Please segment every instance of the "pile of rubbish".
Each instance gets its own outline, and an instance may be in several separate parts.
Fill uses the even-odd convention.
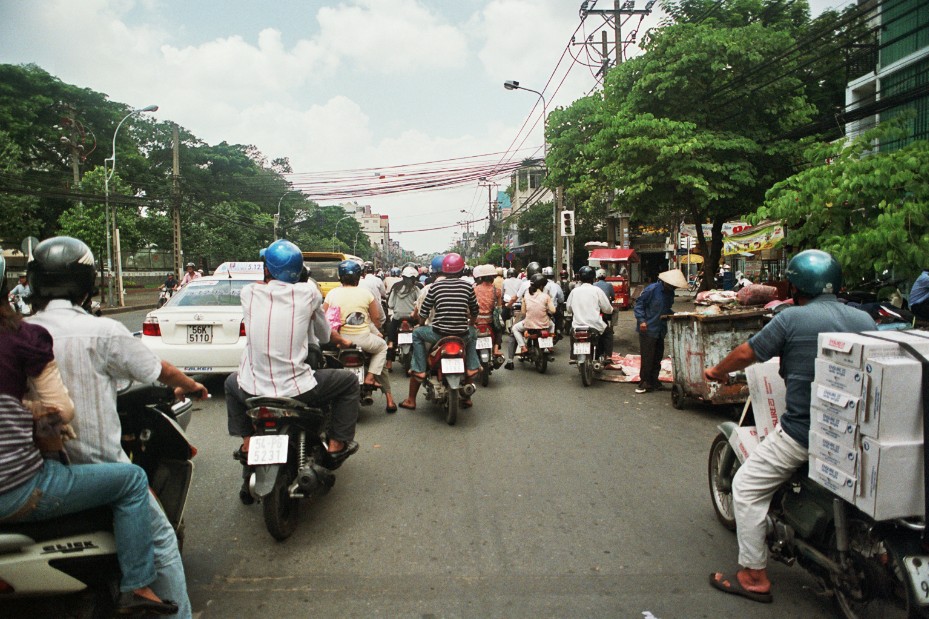
[[[777,301],[777,288],[761,284],[749,284],[737,291],[723,290],[711,290],[699,292],[696,297],[694,304],[706,309],[698,308],[696,313],[703,315],[713,315],[742,308],[765,306]]]

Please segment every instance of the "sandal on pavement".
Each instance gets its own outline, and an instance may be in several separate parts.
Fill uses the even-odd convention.
[[[142,613],[156,615],[173,615],[178,613],[178,605],[170,600],[164,600],[160,602],[154,601],[130,591],[126,592],[121,592],[116,607],[116,614],[121,615],[134,615]]]
[[[721,591],[744,597],[751,600],[762,603],[770,603],[774,600],[771,592],[755,592],[744,588],[738,579],[736,575],[728,576],[720,572],[710,574],[709,581],[711,586]]]

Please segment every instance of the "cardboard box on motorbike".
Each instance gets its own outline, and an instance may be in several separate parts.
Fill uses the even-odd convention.
[[[732,448],[739,459],[740,463],[744,463],[760,442],[759,434],[755,426],[744,426],[735,428],[729,437],[729,442]]]
[[[813,429],[809,436],[809,453],[811,457],[837,468],[848,475],[857,478],[858,470],[859,451],[855,445],[851,445],[840,439],[843,437],[835,438],[822,434]]]
[[[854,503],[862,511],[876,520],[885,520],[915,516],[923,516],[925,508],[924,500],[923,447],[922,442],[883,442],[864,435],[861,439],[860,466],[860,478]]]
[[[870,359],[893,357],[908,357],[907,353],[895,342],[905,341],[911,344],[920,352],[929,355],[929,333],[920,331],[927,337],[921,337],[900,332],[881,331],[867,333],[876,334],[880,337],[894,340],[894,342],[878,339],[865,334],[845,333],[820,333],[818,340],[818,357],[839,364],[858,369],[864,369],[866,361]]]
[[[764,363],[756,363],[746,368],[746,377],[752,401],[752,408],[759,437],[763,438],[773,433],[781,416],[786,410],[786,385],[779,373],[780,362],[779,358],[774,358]]]
[[[811,411],[811,432],[816,432],[822,436],[839,443],[848,448],[857,448],[859,444],[859,426],[833,413],[813,407]]]
[[[911,358],[886,358],[869,360],[865,369],[868,379],[866,406],[859,422],[861,434],[885,441],[902,442],[921,442],[923,437],[921,384],[922,378],[922,370],[921,363]]]
[[[855,396],[861,396],[865,390],[867,378],[864,370],[853,368],[818,357],[815,362],[815,370],[814,383]]]

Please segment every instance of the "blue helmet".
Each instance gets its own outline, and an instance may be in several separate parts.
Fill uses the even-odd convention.
[[[431,260],[430,269],[430,273],[442,273],[442,265],[445,257],[444,253],[436,256]]]
[[[276,240],[264,251],[265,266],[274,279],[290,283],[298,283],[304,266],[301,250],[292,242],[285,240]]]
[[[810,297],[815,297],[822,293],[834,294],[838,292],[842,284],[842,273],[841,266],[829,253],[819,250],[812,249],[800,252],[791,259],[786,270],[786,278],[802,293]]]
[[[342,277],[361,276],[363,267],[357,261],[351,260],[344,260],[338,264],[338,275],[341,281]]]

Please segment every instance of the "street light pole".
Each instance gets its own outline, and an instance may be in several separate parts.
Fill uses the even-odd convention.
[[[277,205],[277,211],[273,219],[273,229],[274,239],[277,240],[279,239],[278,232],[281,210],[281,205],[283,198],[291,191],[287,190],[280,198]]]
[[[514,80],[504,81],[504,88],[508,90],[524,90],[536,94],[542,102],[543,110],[543,163],[547,156],[547,141],[545,138],[545,132],[547,121],[547,102],[542,93],[535,90],[520,86],[519,82]],[[553,268],[558,278],[560,271],[558,261],[557,234],[556,230],[558,225],[557,212],[557,199],[553,203]]]
[[[353,215],[346,215],[336,222],[333,238],[332,252],[336,251],[335,250],[337,241],[338,241],[337,236],[338,225],[345,219],[353,218]]]
[[[109,200],[109,182],[115,172],[116,156],[116,137],[121,126],[129,117],[137,113],[148,112],[154,112],[159,109],[157,105],[149,105],[143,108],[134,109],[123,117],[117,125],[113,135],[112,146],[112,155],[104,160],[105,200],[105,213],[107,228],[107,253],[108,287],[108,305],[112,306],[114,302],[114,297],[112,273],[113,251],[112,243],[117,243],[116,262],[117,285],[119,294],[119,306],[125,306],[124,299],[121,265],[121,259],[118,242],[118,231],[115,212],[110,213]],[[111,237],[111,222],[112,224],[112,240]],[[106,170],[109,161],[109,171]]]

